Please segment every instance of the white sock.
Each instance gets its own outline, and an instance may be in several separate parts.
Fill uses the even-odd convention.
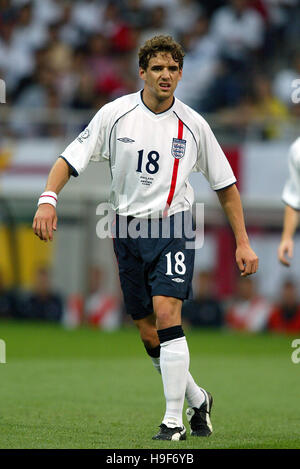
[[[189,406],[198,408],[204,403],[205,399],[205,395],[202,389],[197,385],[192,376],[188,371],[187,383],[185,395],[187,401]]]
[[[160,362],[160,366],[166,402],[166,410],[163,422],[166,425],[170,427],[182,427],[182,415],[187,379],[187,375],[189,367],[189,352],[185,336],[161,343]]]
[[[188,371],[187,378],[187,382],[185,394],[185,397],[190,407],[194,407],[198,408],[202,405],[205,400],[205,396],[204,393],[201,388],[197,385],[192,376]],[[160,363],[160,357],[151,357],[151,359],[156,370],[161,374]]]
[[[160,357],[150,357],[154,366],[157,371],[161,374],[160,363]]]

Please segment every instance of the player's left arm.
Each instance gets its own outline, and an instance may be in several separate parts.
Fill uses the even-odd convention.
[[[280,262],[284,265],[288,267],[290,266],[290,261],[286,257],[286,255],[291,259],[293,256],[294,243],[293,238],[299,222],[299,214],[297,210],[293,208],[286,204],[284,215],[284,221],[281,241],[278,248],[278,258]]]
[[[243,210],[239,192],[235,184],[217,191],[217,194],[221,205],[229,221],[236,239],[236,262],[241,272],[241,276],[246,276],[255,273],[258,269],[258,257],[252,249],[250,245],[245,226]]]

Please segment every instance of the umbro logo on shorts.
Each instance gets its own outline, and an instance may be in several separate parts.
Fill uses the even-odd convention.
[[[132,143],[136,141],[134,140],[133,140],[127,137],[123,137],[125,138],[120,138],[116,139],[124,143]]]
[[[186,280],[179,278],[173,278],[172,281],[179,283],[182,283]]]

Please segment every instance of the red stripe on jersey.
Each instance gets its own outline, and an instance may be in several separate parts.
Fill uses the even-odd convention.
[[[172,202],[174,195],[177,180],[178,168],[180,159],[176,158],[174,160],[173,170],[170,189],[166,205],[163,214],[164,217],[167,216],[168,210]],[[183,123],[180,119],[178,122],[178,139],[182,140],[183,132]]]
[[[171,185],[168,197],[167,202],[164,213],[164,215],[165,217],[167,213],[170,206],[172,202],[175,190],[177,180],[177,176],[179,163],[179,159],[175,159],[173,167],[173,171],[172,176]]]
[[[178,126],[178,139],[182,139],[183,133],[183,122],[180,120],[179,119]]]

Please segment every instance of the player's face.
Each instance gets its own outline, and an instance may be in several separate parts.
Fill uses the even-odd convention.
[[[140,68],[140,77],[145,81],[145,89],[148,92],[159,101],[163,101],[173,96],[173,94],[182,75],[182,69],[179,69],[179,65],[174,60],[170,53],[159,52],[156,56],[151,58],[146,71]]]

